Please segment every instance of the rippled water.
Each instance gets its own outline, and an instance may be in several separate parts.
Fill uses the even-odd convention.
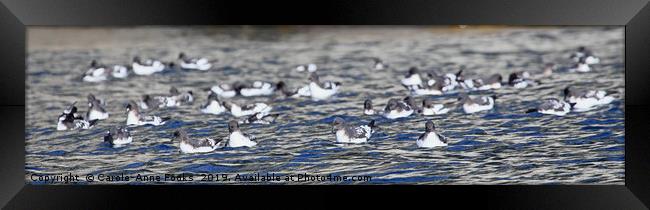
[[[510,28],[450,30],[403,27],[390,28],[374,27],[353,28],[339,27],[303,28],[234,28],[206,29],[195,28],[155,28],[101,29],[99,33],[86,33],[84,29],[76,29],[75,37],[48,45],[30,44],[28,51],[26,133],[26,181],[30,182],[29,174],[90,173],[118,174],[211,173],[241,174],[270,173],[281,175],[304,173],[316,175],[372,175],[371,182],[343,182],[347,184],[415,183],[422,184],[624,184],[624,98],[623,27]],[[401,98],[409,94],[398,82],[410,66],[447,71],[458,65],[466,65],[468,77],[495,73],[508,74],[515,70],[540,71],[545,62],[555,62],[562,66],[569,66],[568,54],[579,45],[585,45],[602,59],[591,73],[558,73],[538,86],[525,89],[503,88],[495,91],[473,92],[472,95],[495,94],[499,96],[495,110],[476,114],[465,114],[456,109],[447,115],[429,117],[417,116],[395,120],[362,115],[363,99],[372,98],[378,109],[391,98]],[[284,99],[280,97],[237,98],[238,103],[259,101],[270,103],[281,116],[273,125],[243,125],[241,129],[258,137],[260,143],[254,148],[228,148],[205,154],[180,154],[177,144],[170,141],[173,131],[180,128],[188,129],[191,136],[221,138],[227,135],[226,122],[233,117],[226,114],[217,116],[201,114],[198,110],[208,95],[200,89],[222,82],[262,80],[287,82],[293,88],[306,83],[307,73],[292,70],[297,64],[317,63],[322,79],[342,82],[343,86],[337,96],[328,101],[314,102],[308,99]],[[92,84],[80,82],[80,75],[92,58],[108,64],[129,62],[134,55],[173,61],[180,51],[220,60],[210,72],[172,71],[147,77],[133,76],[126,80]],[[131,128],[135,142],[120,148],[113,148],[102,141],[107,128],[125,123],[124,102],[140,99],[142,94],[165,94],[171,86],[196,92],[197,101],[191,106],[156,110],[148,113],[173,118],[171,122],[159,127],[146,126]],[[613,103],[588,112],[571,113],[564,117],[523,113],[534,106],[539,98],[560,97],[562,89],[569,84],[618,92]],[[85,97],[89,92],[106,101],[111,117],[90,130],[76,131],[55,131],[57,117],[71,101],[80,101],[80,112],[85,112]],[[364,124],[374,118],[382,129],[364,145],[337,145],[330,125],[336,115],[354,124]],[[423,132],[426,119],[432,119],[451,143],[447,148],[418,149],[414,140]],[[370,57],[380,57],[391,67],[386,70],[372,71]],[[456,95],[434,97],[441,102],[455,101]],[[83,37],[95,34],[100,41],[88,44]],[[47,39],[66,39],[54,29]]]

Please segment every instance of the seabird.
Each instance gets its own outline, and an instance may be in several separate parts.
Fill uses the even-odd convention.
[[[345,123],[343,119],[338,117],[333,120],[333,132],[336,136],[336,141],[340,143],[363,143],[368,141],[368,140],[375,131],[375,121],[373,120],[367,125],[356,126],[352,126]]]
[[[551,99],[547,99],[542,102],[536,109],[530,109],[526,111],[526,113],[539,112],[537,113],[555,115],[559,116],[563,116],[570,112],[572,105],[576,105],[574,104],[570,104],[564,101],[558,99],[552,98]]]
[[[181,129],[174,132],[172,141],[179,141],[179,147],[182,153],[202,153],[211,152],[219,148],[224,147],[224,141],[222,140],[218,141],[214,139],[210,138],[190,139],[186,131]]]
[[[137,105],[135,105],[135,102],[130,102],[126,105],[127,117],[126,125],[152,125],[157,126],[165,124],[170,118],[163,118],[156,116],[145,116],[141,114]]]
[[[451,108],[444,104],[437,104],[432,100],[434,99],[427,98],[422,101],[421,114],[426,116],[435,115],[439,115],[448,113],[451,109]]]
[[[198,70],[205,71],[211,69],[212,65],[208,59],[204,58],[190,58],[186,56],[186,54],[181,52],[178,57],[180,64],[181,69]]]
[[[258,142],[254,142],[255,138],[254,136],[247,134],[243,133],[240,129],[237,121],[231,120],[228,125],[229,131],[229,135],[228,146],[231,147],[252,147],[258,144],[256,143]]]
[[[211,91],[210,90],[210,94],[208,97],[207,102],[205,105],[201,106],[201,112],[204,113],[218,115],[226,111],[226,109],[221,103],[218,98],[218,95]]]
[[[591,109],[597,106],[608,104],[612,102],[615,98],[605,91],[601,90],[588,90],[576,89],[571,86],[567,86],[563,92],[564,96],[564,100],[572,104],[576,104],[572,107],[577,111],[586,111]]]
[[[415,67],[411,67],[409,70],[407,75],[401,80],[401,84],[406,87],[409,88],[409,87],[422,84],[422,82],[421,78],[419,74],[419,69]]]
[[[400,101],[396,99],[390,99],[387,104],[384,110],[384,117],[391,119],[406,117],[410,116],[414,111],[408,104],[403,101]]]
[[[115,147],[118,147],[132,142],[132,137],[130,133],[126,127],[122,126],[118,126],[117,128],[112,128],[108,131],[107,132],[104,137],[104,141],[109,143],[110,144]]]
[[[425,124],[425,133],[419,136],[419,137],[416,141],[416,145],[417,143],[418,147],[425,148],[430,148],[442,146],[447,146],[448,143],[447,138],[436,132],[434,124],[431,120],[428,120]]]
[[[240,106],[232,102],[226,101],[222,101],[222,105],[226,110],[230,111],[231,114],[236,117],[240,117],[247,116],[259,113],[268,114],[272,109],[273,108],[265,103],[257,103],[249,104],[242,106]]]
[[[310,97],[311,96],[313,100],[323,100],[328,98],[336,94],[341,84],[337,82],[320,82],[318,74],[316,72],[312,72],[309,78],[310,81],[309,86]]]
[[[481,96],[476,98],[472,98],[469,96],[465,94],[461,94],[459,98],[460,104],[462,104],[463,109],[465,113],[469,114],[493,109],[495,102],[495,101],[497,97],[495,95],[491,96]]]
[[[373,108],[371,99],[366,99],[364,102],[364,115],[375,115],[376,113],[376,112]]]
[[[83,117],[77,114],[77,107],[75,106],[76,102],[74,102],[68,109],[64,110],[62,114],[58,118],[57,126],[57,130],[67,130],[86,129],[90,129],[96,124],[98,120],[94,120],[88,121],[84,120]]]
[[[137,75],[151,75],[151,74],[163,71],[165,69],[165,65],[162,62],[155,60],[148,59],[144,61],[138,56],[137,56],[133,58],[132,68],[133,72]]]
[[[109,113],[102,106],[101,101],[95,98],[96,97],[92,94],[87,95],[89,109],[86,115],[86,119],[90,121],[97,119],[99,120],[103,120],[108,118],[109,117]]]

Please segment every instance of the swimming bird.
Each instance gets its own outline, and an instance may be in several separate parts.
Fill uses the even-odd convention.
[[[279,114],[258,113],[251,115],[247,118],[239,122],[241,124],[270,124],[275,122],[275,121],[279,116]]]
[[[303,97],[309,97],[311,96],[309,88],[309,85],[304,86],[301,88],[293,90],[289,90],[289,89],[285,82],[281,81],[277,83],[276,88],[276,92],[280,93],[286,97],[294,98]]]
[[[205,105],[201,106],[200,111],[203,113],[218,115],[226,111],[226,109],[221,103],[218,98],[217,94],[213,92],[210,92],[210,94],[207,99],[208,101]]]
[[[231,120],[228,125],[229,131],[229,135],[228,146],[231,147],[252,147],[258,144],[254,141],[253,140],[257,139],[253,136],[245,133],[243,133],[240,129],[237,121]]]
[[[464,66],[461,66],[460,70],[456,73],[448,73],[441,76],[436,74],[435,72],[430,73],[426,74],[431,78],[427,82],[429,86],[433,86],[434,84],[437,86],[441,86],[439,87],[438,87],[442,93],[449,92],[453,90],[457,87],[462,85],[460,83],[464,82],[464,76],[462,75],[464,71]],[[427,94],[430,95],[440,95],[438,94]]]
[[[591,68],[587,62],[586,64],[586,59],[583,57],[579,59],[578,63],[574,64],[570,69],[569,67],[569,72],[582,72],[580,73],[590,72],[591,70]]]
[[[181,52],[178,57],[178,58],[180,62],[180,66],[182,69],[195,70],[199,70],[204,71],[209,70],[212,66],[212,65],[208,59],[204,58],[190,58],[186,56],[186,54]]]
[[[147,94],[145,94],[139,104],[141,109],[153,109],[162,108],[166,106],[166,101],[165,97],[161,96],[154,96]]]
[[[440,77],[436,78],[427,80],[427,82],[423,84],[416,85],[412,85],[407,87],[412,95],[416,96],[431,95],[442,95],[443,93],[443,89],[444,81]]]
[[[364,115],[375,115],[376,113],[376,112],[373,108],[371,99],[366,99],[364,102]]]
[[[259,96],[263,96],[272,95],[275,91],[278,85],[279,84],[273,84],[269,82],[261,81],[255,81],[251,84],[239,83],[235,83],[234,88],[240,95],[246,97]]]
[[[441,134],[436,132],[434,123],[430,120],[428,120],[425,124],[425,133],[424,133],[417,138],[416,142],[417,146],[423,148],[430,148],[443,146],[447,146],[448,142],[447,138],[442,135]]]
[[[572,107],[577,111],[586,111],[591,109],[597,106],[608,104],[612,102],[615,98],[609,93],[605,91],[601,90],[590,90],[576,89],[571,86],[567,86],[563,92],[564,96],[564,100],[569,103],[576,104]]]
[[[403,102],[406,103],[407,106],[412,107],[410,108],[414,110],[414,112],[419,112],[421,108],[417,103],[416,103],[414,98],[410,96],[405,96],[407,97],[403,98]]]
[[[161,62],[156,60],[148,59],[143,61],[139,56],[135,56],[133,59],[132,68],[133,72],[137,75],[151,75],[151,74],[163,71],[165,69],[165,65]]]
[[[400,101],[396,99],[390,99],[387,104],[384,110],[384,117],[391,119],[406,117],[410,116],[414,111],[408,104],[403,101]]]
[[[156,116],[146,116],[141,114],[138,107],[135,103],[136,102],[130,102],[126,105],[127,117],[126,125],[152,125],[157,126],[165,124],[170,118],[166,117],[167,118],[163,118]]]
[[[540,82],[529,79],[530,77],[530,73],[526,71],[516,71],[518,72],[514,72],[509,75],[508,84],[513,87],[519,89],[528,87],[529,85],[533,85],[540,84],[538,83]]]
[[[411,67],[408,72],[402,80],[401,78],[401,84],[406,87],[408,88],[415,85],[420,85],[422,84],[422,80],[419,74],[419,69],[416,67]]]
[[[460,104],[462,104],[463,109],[465,113],[469,114],[484,111],[493,109],[495,102],[495,101],[497,97],[495,95],[491,96],[482,96],[475,98],[473,98],[465,94],[461,94],[459,98]]]
[[[462,74],[464,69],[461,68],[458,72],[454,74],[452,73],[448,73],[443,76],[443,84],[442,91],[444,92],[448,92],[452,90],[456,89],[456,87],[460,85],[459,82],[463,81],[463,77],[464,78]]]
[[[107,132],[104,137],[104,141],[107,142],[113,146],[116,147],[122,146],[128,144],[132,142],[132,137],[130,133],[126,127],[122,126],[118,126],[117,128],[112,128],[108,131]]]
[[[215,139],[209,138],[191,139],[185,130],[181,129],[174,132],[172,141],[179,141],[179,147],[182,153],[204,153],[211,152],[219,148],[223,148],[225,144],[223,140],[216,141]]]
[[[219,96],[225,98],[230,98],[236,96],[238,93],[234,86],[229,84],[217,84],[219,85],[212,86],[209,90],[213,92]]]
[[[579,59],[584,59],[586,64],[598,64],[600,60],[598,57],[594,56],[592,52],[591,51],[586,49],[587,48],[583,46],[579,46],[581,47],[578,47],[577,51],[571,54],[570,58],[574,60],[574,62],[578,62],[581,60]]]
[[[171,107],[180,106],[186,104],[192,104],[194,101],[194,96],[192,91],[180,92],[176,87],[172,86],[170,89],[169,94],[165,101],[167,107]]]
[[[329,81],[325,82],[321,82],[317,73],[315,72],[314,72],[310,74],[309,81],[310,79],[309,88],[310,95],[313,101],[314,100],[323,100],[328,98],[336,94],[341,84],[338,82],[333,82]]]
[[[376,70],[382,70],[388,66],[386,65],[385,65],[381,59],[377,58],[373,58],[373,69]]]
[[[104,81],[108,79],[109,72],[108,67],[104,66],[106,65],[101,64],[95,60],[92,60],[90,65],[88,69],[84,74],[82,78],[83,82],[99,82]]]
[[[257,103],[249,104],[242,106],[241,106],[229,101],[222,101],[222,106],[232,114],[232,115],[236,117],[240,117],[247,116],[259,113],[268,114],[272,109],[273,108],[265,103]]]
[[[96,97],[92,94],[87,95],[88,103],[89,108],[87,113],[86,114],[86,119],[90,121],[97,119],[99,120],[103,120],[108,118],[109,117],[109,113],[102,106],[101,101],[95,98]]]
[[[368,125],[354,126],[346,124],[343,119],[339,117],[336,117],[333,122],[333,128],[332,132],[336,134],[336,141],[340,143],[363,143],[368,141],[371,136],[375,131],[376,126],[374,120],[371,120]]]
[[[296,67],[296,71],[301,72],[302,72],[306,70],[309,72],[313,72],[317,71],[317,65],[312,63],[305,65],[300,65]]]
[[[530,109],[526,111],[526,113],[539,112],[537,113],[555,115],[559,116],[563,116],[570,112],[571,109],[574,104],[570,104],[565,101],[553,98],[549,99],[547,99],[542,102],[536,109]]]
[[[422,101],[421,114],[426,116],[435,115],[439,115],[448,113],[451,109],[452,108],[444,104],[436,104],[431,98],[427,98]]]
[[[489,77],[484,79],[474,79],[473,81],[473,85],[475,89],[480,90],[484,90],[497,89],[501,88],[503,79],[501,75],[499,74],[494,74]]]
[[[128,69],[126,66],[120,65],[114,65],[112,70],[111,75],[113,78],[123,79],[128,77]]]
[[[68,109],[64,110],[62,114],[58,116],[57,129],[58,131],[64,130],[88,129],[93,127],[97,122],[99,120],[93,120],[87,121],[77,114],[77,107],[75,106],[76,102],[74,102]]]
[[[150,94],[143,95],[143,98],[139,105],[143,109],[152,109],[168,107],[175,107],[183,105],[187,105],[192,104],[194,100],[194,96],[192,91],[180,92],[176,87],[172,86],[169,91],[169,95],[148,95]]]

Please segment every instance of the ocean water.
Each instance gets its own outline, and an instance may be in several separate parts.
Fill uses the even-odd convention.
[[[296,174],[354,176],[372,176],[369,182],[220,182],[210,183],[195,181],[191,184],[571,184],[624,184],[624,32],[622,27],[550,27],[512,28],[470,27],[463,29],[416,27],[296,27],[167,28],[146,27],[142,28],[72,29],[64,33],[52,28],[45,37],[30,30],[26,87],[26,183],[45,184],[30,179],[31,174],[72,174],[153,175],[191,173],[246,175],[274,173],[278,176]],[[381,109],[390,98],[403,98],[409,94],[398,82],[411,66],[447,73],[462,65],[466,66],[466,77],[470,78],[499,73],[505,78],[516,69],[539,73],[546,62],[555,62],[560,68],[572,65],[568,54],[583,44],[602,59],[590,73],[557,72],[550,78],[541,79],[542,84],[522,89],[506,87],[493,91],[474,91],[470,95],[497,95],[496,109],[469,115],[456,108],[446,115],[420,116],[391,120],[378,116],[363,116],[363,99],[372,98],[376,109]],[[272,113],[282,114],[275,124],[267,125],[241,125],[242,130],[256,136],[259,144],[251,148],[226,148],[203,154],[181,154],[177,143],[171,141],[173,131],[183,128],[193,137],[223,138],[228,134],[227,123],[233,117],[226,113],[218,116],[202,114],[198,107],[206,102],[207,94],[202,89],[224,82],[263,80],[276,82],[282,80],[294,89],[306,84],[308,73],[294,71],[295,65],[317,63],[321,79],[341,82],[343,86],[335,97],[325,101],[313,101],[307,98],[261,97],[231,99],[237,103],[265,102],[273,107]],[[150,76],[131,76],[127,79],[95,83],[81,83],[81,76],[92,58],[107,64],[128,64],[135,55],[173,61],[181,51],[191,56],[202,56],[218,60],[212,70],[206,72],[173,70]],[[124,105],[130,100],[139,100],[143,94],[166,94],[171,86],[194,92],[196,100],[193,105],[144,111],[145,113],[173,118],[163,126],[131,127],[134,143],[114,149],[102,140],[108,128],[124,124],[126,120]],[[573,112],[563,117],[525,113],[526,109],[534,108],[541,99],[560,96],[567,85],[613,91],[616,101],[588,112]],[[87,108],[86,97],[90,92],[105,100],[111,116],[90,130],[56,131],[57,117],[73,100],[84,115]],[[380,128],[368,143],[352,145],[337,144],[330,125],[337,115],[352,124],[365,124],[374,119]],[[438,130],[449,139],[449,146],[431,149],[419,149],[414,142],[424,130],[424,122],[433,119]],[[391,67],[380,71],[371,69],[373,57],[378,57]],[[455,102],[458,94],[430,96],[441,102]],[[127,182],[133,184],[177,184],[182,182]]]

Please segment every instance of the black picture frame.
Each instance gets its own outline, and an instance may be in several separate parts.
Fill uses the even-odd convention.
[[[610,0],[539,1],[527,0],[471,1],[467,0],[443,1],[410,0],[406,1],[367,1],[355,0],[294,2],[290,1],[189,1],[167,0],[102,1],[70,0],[0,0],[0,130],[2,134],[0,145],[0,205],[10,209],[73,208],[89,209],[134,207],[135,203],[164,205],[181,203],[197,205],[219,203],[226,197],[256,196],[244,204],[264,205],[293,198],[315,204],[339,206],[339,200],[368,202],[381,205],[389,201],[408,203],[449,202],[453,206],[477,205],[481,207],[528,209],[647,209],[650,204],[650,119],[650,99],[645,91],[650,90],[650,17],[650,6],[647,0],[624,1]],[[25,84],[26,28],[30,26],[99,26],[166,25],[243,25],[476,25],[490,24],[503,25],[610,25],[625,26],[625,186],[592,185],[500,186],[251,186],[68,186],[27,185],[24,180],[25,170],[24,138],[25,134]],[[185,202],[183,198],[189,195],[195,200],[204,200],[212,202]]]

